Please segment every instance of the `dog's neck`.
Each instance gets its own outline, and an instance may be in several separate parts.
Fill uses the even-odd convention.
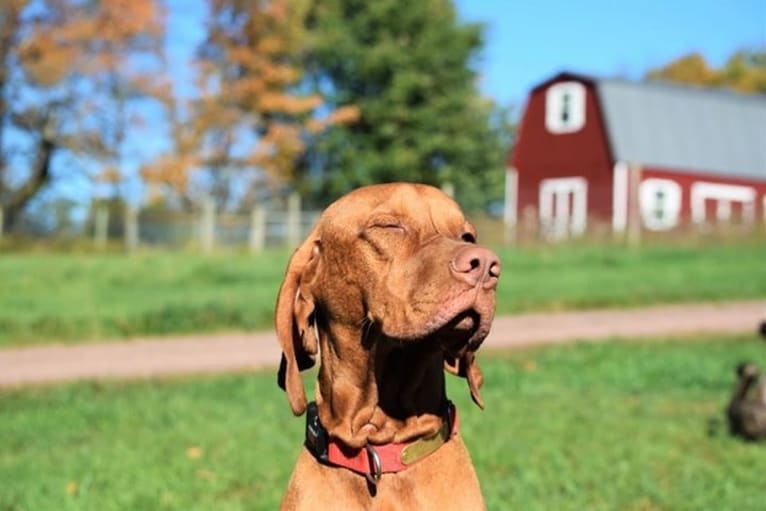
[[[334,325],[321,332],[321,363],[318,376],[316,397],[321,421],[331,435],[351,447],[361,447],[367,444],[383,444],[391,442],[403,442],[434,434],[442,425],[446,396],[442,353],[436,346],[423,342],[406,345],[387,339],[378,332],[363,331],[357,328]]]
[[[755,384],[756,380],[755,376],[744,375],[740,377],[735,385],[731,400],[733,402],[738,402],[746,400],[748,392],[753,385]]]

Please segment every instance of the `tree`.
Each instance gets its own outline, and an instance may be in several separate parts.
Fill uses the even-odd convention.
[[[182,197],[189,194],[190,173],[204,169],[212,185],[212,193],[220,205],[231,204],[233,189],[246,190],[246,198],[258,181],[279,185],[292,182],[295,162],[304,149],[306,140],[311,134],[322,130],[329,122],[340,122],[354,117],[352,108],[321,119],[314,114],[322,105],[321,95],[301,88],[300,52],[303,45],[305,2],[301,0],[268,0],[255,2],[246,0],[210,0],[206,40],[200,49],[196,64],[199,72],[198,97],[193,100],[185,116],[175,104],[173,126],[174,151],[161,157],[156,163],[146,168],[143,174],[152,181],[170,184]]]
[[[729,88],[738,92],[766,93],[766,51],[756,51],[742,50],[734,53],[719,70],[710,66],[703,55],[699,53],[692,53],[678,58],[666,65],[648,72],[646,78],[652,80],[660,80],[711,87]]]
[[[62,157],[78,155],[86,160],[94,175],[107,182],[119,181],[120,149],[128,122],[125,105],[132,98],[151,94],[149,73],[140,70],[145,63],[141,58],[157,52],[162,34],[161,12],[154,0],[105,0],[84,2],[79,0],[7,0],[0,6],[0,205],[4,210],[5,227],[11,226],[31,200],[55,177],[72,178],[74,165],[54,165],[64,161]]]
[[[401,180],[434,184],[453,183],[458,201],[470,209],[484,207],[490,199],[501,197],[504,162],[508,148],[503,142],[508,126],[507,117],[499,115],[493,104],[479,95],[476,86],[476,73],[471,67],[483,45],[481,25],[459,24],[450,0],[378,0],[371,2],[360,0],[323,0],[314,2],[307,18],[310,37],[304,63],[312,89],[322,94],[334,108],[355,104],[359,109],[359,119],[353,123],[334,127],[312,140],[300,167],[304,192],[313,193],[313,201],[324,203],[354,187],[371,183]]]

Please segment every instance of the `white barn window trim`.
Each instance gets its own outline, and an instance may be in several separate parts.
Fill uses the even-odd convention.
[[[691,210],[692,220],[699,225],[706,221],[706,201],[711,200],[716,201],[716,218],[720,221],[729,221],[731,214],[731,202],[742,204],[742,220],[746,223],[752,223],[754,219],[756,192],[754,188],[748,186],[703,182],[695,182],[691,188]]]
[[[582,83],[570,81],[560,83],[550,86],[546,92],[545,123],[547,129],[550,133],[559,134],[571,133],[581,130],[585,124],[586,118],[585,100],[586,96],[586,88]]]
[[[655,231],[663,231],[671,229],[678,225],[681,208],[682,189],[678,183],[672,180],[656,178],[649,178],[642,181],[639,192],[639,201],[642,220],[643,224],[647,229]]]

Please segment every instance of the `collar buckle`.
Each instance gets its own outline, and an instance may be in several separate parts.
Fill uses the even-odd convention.
[[[321,423],[319,419],[317,403],[313,401],[307,404],[306,419],[305,440],[304,444],[309,451],[321,462],[329,462],[329,435],[327,431]]]

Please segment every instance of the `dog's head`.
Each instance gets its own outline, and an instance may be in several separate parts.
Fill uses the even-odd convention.
[[[476,244],[477,234],[456,203],[436,188],[424,185],[396,183],[361,188],[341,198],[326,209],[312,232],[291,258],[277,301],[275,323],[283,353],[278,382],[287,392],[293,412],[298,415],[305,410],[306,398],[299,372],[314,365],[322,325],[329,324],[375,334],[395,344],[428,343],[443,353],[446,369],[467,379],[474,401],[483,407],[479,393],[482,377],[475,359],[475,352],[489,332],[495,306],[495,291],[500,271],[500,262],[493,252]]]
[[[753,380],[758,378],[760,374],[758,367],[752,362],[740,362],[736,367],[736,371],[737,375],[740,379],[749,380]]]

